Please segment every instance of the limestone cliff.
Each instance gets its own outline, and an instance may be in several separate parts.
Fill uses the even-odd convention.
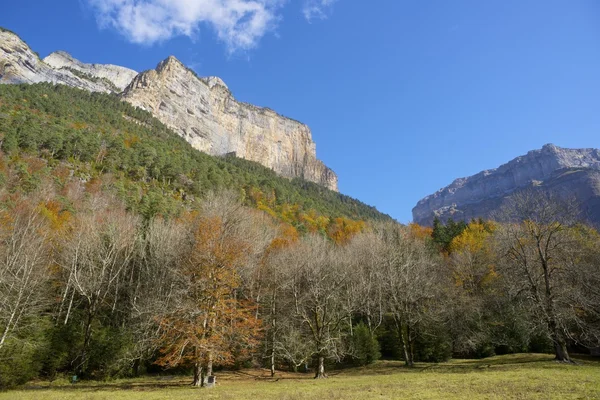
[[[286,177],[300,177],[320,184],[333,190],[337,190],[337,175],[316,158],[316,147],[312,139],[310,130],[306,125],[282,116],[271,110],[236,101],[223,81],[216,77],[200,78],[175,58],[170,57],[158,64],[156,69],[139,74],[123,92],[122,99],[148,111],[183,137],[195,148],[213,155],[223,155],[233,153],[239,157],[258,162],[272,169],[279,174]]]
[[[516,191],[531,187],[574,195],[581,205],[586,218],[593,223],[600,223],[600,149],[567,149],[548,144],[541,149],[532,151],[495,169],[483,171],[471,177],[458,179],[448,186],[419,201],[413,211],[413,222],[429,226],[436,215],[444,220],[450,217],[463,220],[480,217],[490,218],[506,198]]]
[[[85,75],[90,76],[99,80],[105,80],[114,85],[115,91],[120,92],[124,90],[138,73],[128,68],[109,64],[89,64],[83,63],[76,59],[66,52],[60,51],[49,54],[43,61],[48,65],[58,70],[76,70]]]
[[[239,157],[255,161],[286,177],[293,178],[297,177],[320,184],[332,190],[337,190],[337,175],[317,159],[315,146],[309,129],[306,125],[282,116],[271,110],[236,101],[223,81],[217,77],[199,77],[173,57],[161,62],[156,69],[139,74],[130,69],[114,65],[86,64],[81,62],[64,52],[54,52],[42,60],[15,34],[0,27],[0,83],[9,84],[46,82],[66,85],[90,91],[121,93],[122,99],[148,111],[183,137],[195,148],[213,155],[234,154]]]
[[[67,69],[55,69],[40,59],[38,55],[31,50],[28,45],[15,34],[6,30],[0,29],[0,83],[9,84],[50,82],[56,84],[62,84],[83,89],[85,90],[109,93],[114,91],[112,83],[81,74],[75,73]]]

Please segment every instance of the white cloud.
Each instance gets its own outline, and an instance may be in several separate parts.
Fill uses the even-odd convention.
[[[303,8],[303,13],[306,19],[310,22],[314,19],[326,19],[333,5],[337,0],[305,0]]]
[[[225,43],[229,51],[246,50],[253,49],[264,35],[275,28],[279,19],[277,13],[283,0],[87,0],[88,4],[94,9],[99,23],[103,27],[113,27],[133,43],[151,44],[169,39],[179,35],[194,37],[202,25],[207,25],[213,28],[219,39]]]

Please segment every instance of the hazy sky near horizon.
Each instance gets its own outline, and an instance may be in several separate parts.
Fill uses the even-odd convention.
[[[201,75],[220,75],[238,100],[268,107],[311,126],[319,157],[338,174],[340,191],[372,205],[402,222],[411,221],[411,210],[418,200],[459,178],[497,166],[548,142],[564,147],[600,147],[600,0],[369,0],[18,0],[4,3],[0,16],[0,25],[14,31],[43,57],[56,50],[65,50],[83,62],[119,64],[140,71],[149,69],[171,54]]]

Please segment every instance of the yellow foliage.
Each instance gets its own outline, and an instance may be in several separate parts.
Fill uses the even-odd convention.
[[[450,252],[453,268],[453,275],[455,280],[455,284],[469,290],[481,289],[490,285],[498,276],[492,261],[494,260],[490,238],[496,228],[492,223],[471,222],[462,233],[453,239],[450,245]]]

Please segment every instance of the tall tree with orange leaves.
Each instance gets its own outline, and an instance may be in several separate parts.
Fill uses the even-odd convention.
[[[254,250],[245,233],[244,208],[226,200],[220,203],[220,210],[203,213],[193,224],[193,245],[191,250],[177,272],[179,283],[179,300],[172,310],[159,317],[159,325],[162,333],[159,340],[162,344],[161,355],[157,363],[165,367],[192,366],[194,370],[193,386],[204,386],[206,376],[212,375],[213,364],[226,365],[235,362],[235,356],[248,350],[257,344],[260,331],[260,321],[256,318],[254,305],[239,294],[242,279],[240,271],[250,261]]]

